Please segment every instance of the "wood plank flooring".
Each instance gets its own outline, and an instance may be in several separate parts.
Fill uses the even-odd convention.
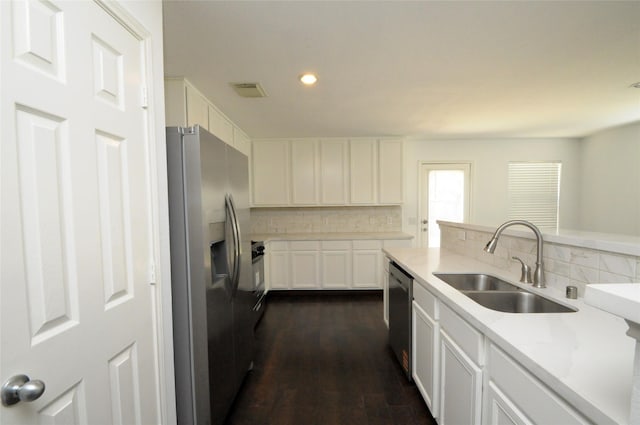
[[[387,330],[382,319],[382,299],[380,293],[348,294],[293,294],[273,293],[269,294],[266,312],[256,331],[257,347],[253,370],[248,374],[227,420],[227,425],[312,425],[340,425],[435,424],[415,385],[406,379],[387,344]]]

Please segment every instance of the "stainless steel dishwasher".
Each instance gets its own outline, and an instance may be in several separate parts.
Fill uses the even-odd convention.
[[[412,286],[413,278],[395,263],[391,262],[389,267],[389,343],[408,379],[412,380],[411,356],[412,346],[411,342],[412,332],[412,322],[411,318],[412,306]]]

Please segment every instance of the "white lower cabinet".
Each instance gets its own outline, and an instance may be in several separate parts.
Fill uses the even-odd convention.
[[[351,286],[351,241],[322,241],[321,262],[322,287],[326,289],[349,289]]]
[[[288,242],[276,241],[266,243],[265,252],[266,252],[265,265],[265,285],[268,290],[275,289],[275,290],[290,288],[289,258]]]
[[[445,305],[440,305],[439,313],[440,335],[440,346],[439,371],[440,375],[439,414],[439,425],[481,424],[482,394],[482,368],[484,357],[484,336],[452,310]]]
[[[592,423],[567,403],[549,387],[541,382],[523,367],[494,344],[489,344],[487,365],[486,384],[487,389],[484,402],[484,425],[503,424],[544,424],[583,425]]]
[[[353,287],[365,289],[382,289],[380,276],[382,252],[381,253],[382,245],[381,241],[374,241],[358,240],[353,242]]]
[[[412,316],[412,341],[412,375],[416,385],[427,405],[433,417],[437,419],[439,412],[438,388],[439,376],[439,325],[433,314],[428,312],[434,310],[437,302],[434,296],[414,282],[414,296]]]
[[[545,384],[429,291],[418,283],[414,281],[413,324],[413,378],[428,407],[440,425],[480,424],[485,425],[522,425],[547,424],[580,425],[593,424],[552,389]]]
[[[291,276],[290,280],[292,289],[314,289],[320,287],[320,262],[319,243],[315,241],[301,241],[299,242],[290,242],[290,246]]]
[[[524,414],[520,412],[507,396],[503,394],[493,382],[489,382],[486,392],[485,397],[484,416],[483,420],[484,424],[499,425],[533,425]]]
[[[479,424],[481,419],[482,375],[482,369],[472,361],[450,337],[447,333],[441,330],[440,337],[440,396],[439,411],[440,425]]]
[[[266,287],[271,290],[304,289],[382,289],[382,241],[376,240],[341,240],[339,241],[271,241],[266,243]]]

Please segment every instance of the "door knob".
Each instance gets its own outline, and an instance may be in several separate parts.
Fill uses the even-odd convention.
[[[39,398],[45,392],[45,383],[39,380],[31,380],[28,376],[20,374],[22,375],[15,375],[4,382],[0,391],[3,406],[11,406],[21,401],[30,402]]]

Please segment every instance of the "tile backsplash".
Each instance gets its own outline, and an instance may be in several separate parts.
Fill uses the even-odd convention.
[[[318,207],[296,208],[251,208],[251,226],[253,234],[266,233],[323,233],[400,232],[402,228],[401,206],[372,206],[370,207]]]
[[[595,283],[623,283],[640,282],[640,257],[636,256],[549,242],[544,241],[543,260],[547,286],[553,286],[563,291],[567,285],[577,286],[579,296],[584,296],[585,285]],[[441,247],[511,272],[517,279],[520,275],[520,264],[510,258],[517,256],[534,269],[536,257],[536,240],[504,235],[500,239],[494,255],[483,252],[484,245],[491,239],[493,233],[448,226],[441,224]]]

